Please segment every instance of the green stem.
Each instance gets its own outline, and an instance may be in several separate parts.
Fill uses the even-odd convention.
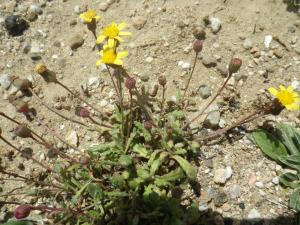
[[[184,90],[184,94],[183,95],[182,100],[183,102],[186,95],[186,93],[188,89],[190,82],[192,78],[192,76],[194,72],[195,67],[197,62],[198,53],[196,53],[195,56],[193,66],[189,76],[189,78]]]

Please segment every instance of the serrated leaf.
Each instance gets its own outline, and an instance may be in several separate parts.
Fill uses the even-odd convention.
[[[161,164],[161,160],[160,159],[156,159],[156,161],[155,159],[151,165],[150,170],[150,176],[153,176],[159,168]]]
[[[258,131],[256,131],[252,133],[252,137],[257,145],[258,145],[264,154],[265,154],[272,159],[278,161],[278,158],[281,157],[287,156],[287,151],[284,145],[275,138],[274,136],[267,132],[262,130]]]
[[[73,195],[72,202],[75,203],[76,203],[78,199],[84,192],[88,186],[91,182],[91,180],[89,181],[84,185],[80,188],[81,189],[77,191],[75,195],[74,197]]]
[[[119,162],[121,166],[128,167],[132,165],[133,163],[133,162],[132,158],[128,155],[121,155],[119,159]]]
[[[294,142],[295,134],[295,128],[289,125],[281,123],[278,123],[277,126],[277,130],[278,128],[280,138],[283,143],[287,148],[290,152],[292,154],[299,154],[300,150],[297,147]]]
[[[140,144],[136,144],[133,148],[133,151],[137,153],[137,155],[138,153],[140,157],[146,158],[150,157],[148,156],[148,152],[147,150],[144,146]]]
[[[297,189],[296,188],[292,194],[291,193],[290,200],[290,207],[298,211],[299,213],[300,209],[300,188]]]
[[[170,172],[162,176],[159,176],[155,178],[155,184],[159,186],[167,186],[171,183],[169,182],[173,182],[184,177],[185,174],[181,168],[176,168],[178,169],[173,170]]]
[[[189,178],[193,180],[196,180],[196,174],[197,176],[196,170],[188,161],[180,156],[176,155],[171,157],[176,160],[184,171],[188,177]]]

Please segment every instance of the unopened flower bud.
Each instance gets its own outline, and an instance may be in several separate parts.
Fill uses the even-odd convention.
[[[49,70],[45,65],[41,64],[37,64],[35,67],[34,71],[42,76],[44,80],[48,83],[53,82],[57,82],[56,75],[54,72]]]
[[[14,215],[16,219],[22,219],[28,217],[32,209],[32,206],[31,206],[27,204],[21,204],[23,205],[19,205],[14,211]]]
[[[159,84],[164,87],[166,85],[167,81],[166,77],[162,75],[160,77],[159,75],[158,82]]]
[[[180,199],[183,193],[183,192],[182,188],[181,188],[177,186],[175,187],[171,190],[172,197],[179,199]]]
[[[150,121],[144,121],[144,123],[143,124],[145,129],[150,130],[151,130],[153,125],[152,124]]]
[[[134,78],[130,77],[126,79],[125,84],[126,88],[128,88],[130,90],[135,88],[136,86],[136,80]]]
[[[205,28],[199,27],[194,27],[192,32],[195,38],[200,40],[204,40],[206,35],[206,33],[204,29]]]
[[[87,109],[83,107],[76,107],[75,112],[76,115],[81,117],[84,118],[88,118],[90,115],[90,111]]]
[[[201,52],[203,48],[203,41],[198,39],[194,41],[193,46],[194,51],[197,53]]]
[[[15,131],[16,136],[23,138],[28,138],[32,137],[32,135],[30,129],[28,128],[24,125],[18,125],[15,130]]]
[[[242,64],[242,60],[238,58],[235,58],[231,59],[231,60],[229,64],[229,73],[236,73],[240,68]]]

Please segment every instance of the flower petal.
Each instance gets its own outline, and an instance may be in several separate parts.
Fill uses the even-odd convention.
[[[121,23],[116,27],[120,30],[122,30],[126,28],[127,26],[128,25],[124,22]]]
[[[114,38],[120,42],[124,42],[124,41],[121,37],[118,36]]]
[[[287,89],[282,85],[279,85],[280,90],[283,91]]]
[[[97,20],[102,19],[100,18],[102,17],[98,16],[93,17],[96,19],[94,20]]]
[[[287,91],[292,92],[294,92],[294,88],[292,86],[288,86],[287,89]]]
[[[123,65],[123,64],[122,60],[121,60],[117,58],[114,62],[115,65],[121,65],[119,66]]]
[[[271,87],[267,89],[269,90],[268,91],[275,97],[277,96],[278,92],[278,90],[274,89],[276,88]]]
[[[121,31],[123,32],[119,32],[119,35],[124,36],[131,36],[133,34],[130,32],[125,32]]]
[[[96,64],[98,67],[101,63],[102,65],[102,60],[100,58],[96,63]]]
[[[101,35],[97,38],[96,43],[98,44],[102,43],[106,38],[106,36],[105,35]]]
[[[111,38],[109,38],[108,41],[108,47],[110,48],[114,48],[115,46],[115,39]]]
[[[285,106],[288,110],[296,110],[300,109],[299,105],[295,103],[290,104]]]
[[[117,58],[120,59],[125,57],[128,56],[128,52],[126,51],[122,51],[117,53]]]

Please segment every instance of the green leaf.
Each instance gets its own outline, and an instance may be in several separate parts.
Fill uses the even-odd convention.
[[[148,156],[148,152],[147,150],[144,146],[140,144],[136,144],[133,149],[133,151],[137,153],[137,155],[138,153],[140,157],[146,158],[150,157]]]
[[[292,168],[295,169],[300,172],[300,155],[288,155],[290,156],[283,157],[279,157],[280,162],[281,162],[287,166]]]
[[[133,162],[132,158],[128,155],[121,155],[119,159],[119,162],[121,166],[128,167],[132,165],[133,163]]]
[[[80,190],[77,191],[75,196],[73,196],[72,201],[74,203],[76,203],[78,199],[84,192],[88,186],[91,182],[91,180],[89,181],[84,185],[82,186]]]
[[[155,159],[150,168],[150,176],[153,176],[159,168],[161,164],[161,160],[159,159]]]
[[[265,154],[272,159],[278,161],[279,156],[280,157],[287,156],[287,152],[285,146],[274,137],[274,136],[267,132],[262,130],[260,130],[252,133],[252,136],[257,145],[258,145],[264,154]]]
[[[165,175],[156,177],[155,182],[156,185],[161,186],[168,186],[170,183],[180,179],[184,177],[185,175],[182,169],[180,168],[176,168],[178,169],[173,170]]]
[[[285,173],[279,176],[279,179],[280,183],[287,187],[293,188],[294,189],[300,187],[300,185],[299,178],[297,174],[293,174],[293,173],[292,173],[289,172]]]
[[[298,211],[299,213],[300,209],[300,188],[297,189],[296,188],[292,194],[291,193],[290,200],[290,207]]]
[[[300,150],[297,147],[294,142],[296,129],[293,127],[289,125],[281,123],[278,123],[277,126],[278,132],[279,130],[279,135],[281,140],[290,152],[292,154],[299,154]]]
[[[197,176],[196,170],[188,161],[180,156],[176,155],[171,157],[176,160],[184,171],[188,177],[189,178],[193,180],[196,180],[196,174]]]
[[[138,168],[137,171],[137,176],[143,180],[145,180],[149,178],[150,176],[150,174],[148,170],[140,168]]]
[[[22,220],[16,221],[10,220],[12,221],[9,221],[1,225],[34,225],[34,223],[30,221],[26,220]]]

